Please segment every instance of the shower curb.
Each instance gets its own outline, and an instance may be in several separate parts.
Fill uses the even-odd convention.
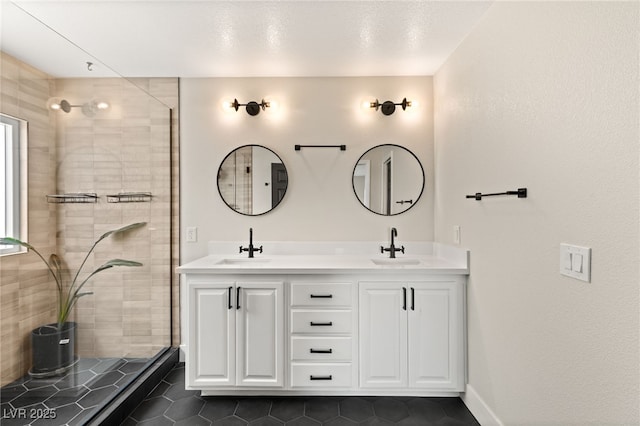
[[[144,373],[128,386],[115,398],[111,401],[102,409],[86,420],[83,424],[87,426],[95,426],[121,424],[129,415],[163,379],[179,361],[179,353],[178,348],[168,348]]]

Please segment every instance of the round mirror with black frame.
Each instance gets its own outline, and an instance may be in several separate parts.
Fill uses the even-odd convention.
[[[374,147],[365,152],[359,159],[354,168],[352,180],[355,195],[364,207],[377,214],[388,216],[400,214],[408,210],[415,205],[423,193],[425,184],[425,174],[421,163],[414,153],[402,146],[393,144],[382,144]]]
[[[227,155],[221,163],[217,175],[217,185],[220,196],[227,206],[238,213],[251,216],[256,216],[264,214],[272,210],[282,201],[288,186],[288,176],[286,168],[280,157],[271,150],[261,145],[245,145],[235,149]]]

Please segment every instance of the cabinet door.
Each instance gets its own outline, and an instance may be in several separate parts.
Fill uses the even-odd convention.
[[[236,289],[239,303],[236,307],[237,317],[237,386],[282,386],[284,382],[283,378],[284,364],[284,329],[283,282],[258,282],[246,283],[238,282]]]
[[[409,386],[416,388],[427,388],[441,390],[461,390],[464,385],[460,383],[463,377],[462,344],[463,346],[461,320],[462,298],[460,286],[453,280],[452,282],[421,283],[416,285],[410,284],[408,319],[409,377]]]
[[[407,386],[407,315],[405,294],[407,287],[397,283],[372,283],[360,282],[359,287],[359,310],[360,368],[360,386],[364,388],[381,387],[390,388]]]
[[[205,386],[224,386],[235,385],[235,324],[236,312],[229,305],[233,283],[200,283],[189,285],[189,339],[186,381],[187,386],[198,388]]]

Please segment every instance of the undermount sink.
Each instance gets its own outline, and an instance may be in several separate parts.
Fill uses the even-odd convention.
[[[271,259],[257,258],[226,258],[228,259],[223,259],[215,263],[218,265],[236,265],[257,264],[261,264],[268,263]]]
[[[421,262],[419,259],[415,259],[393,258],[379,258],[377,259],[371,259],[372,262],[377,265],[390,266],[396,265],[397,266],[413,265],[417,265]]]

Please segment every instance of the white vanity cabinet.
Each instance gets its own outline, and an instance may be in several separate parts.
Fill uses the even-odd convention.
[[[201,390],[203,395],[379,395],[451,396],[465,391],[466,369],[465,287],[469,268],[468,251],[429,243],[407,243],[407,251],[417,254],[393,259],[379,255],[379,245],[359,243],[316,243],[310,245],[282,242],[264,244],[266,252],[275,254],[248,258],[244,255],[210,255],[181,266],[181,321],[183,328],[181,347],[186,363],[186,385],[188,389]],[[239,245],[223,243],[217,253],[229,253]],[[294,254],[304,249],[310,251],[337,252],[341,254]]]
[[[359,282],[359,349],[360,355],[359,376],[361,388],[392,389],[426,389],[436,391],[464,391],[465,380],[464,309],[464,278],[452,276],[451,279],[432,281],[397,281],[371,282],[363,281]]]
[[[253,280],[249,282],[239,281],[224,281],[208,276],[195,276],[188,279],[188,334],[189,350],[187,355],[186,386],[192,389],[232,386],[243,387],[282,387],[284,383],[284,286],[282,281]]]

